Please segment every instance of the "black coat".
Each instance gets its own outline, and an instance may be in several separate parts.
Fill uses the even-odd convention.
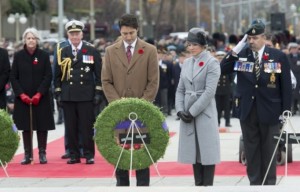
[[[30,130],[30,106],[22,102],[19,96],[23,93],[27,94],[30,97],[34,96],[39,91],[42,95],[40,102],[37,106],[33,105],[32,106],[33,130],[43,131],[56,129],[55,128],[53,113],[50,103],[49,89],[51,84],[52,74],[51,66],[48,53],[38,48],[35,51],[32,55],[27,52],[26,47],[24,49],[16,53],[15,53],[10,76],[10,80],[15,94],[15,103],[13,116],[15,124],[19,130]],[[33,64],[35,59],[37,59],[37,64]]]
[[[5,109],[6,107],[6,95],[5,86],[7,83],[9,78],[10,68],[10,64],[7,50],[0,48],[0,109]]]
[[[62,49],[61,54],[62,61],[66,58],[70,58],[72,61],[70,69],[70,79],[66,79],[67,73],[62,81],[61,79],[63,74],[60,66],[56,62],[55,71],[55,78],[54,80],[55,90],[61,92],[61,101],[72,101],[76,102],[89,101],[93,101],[95,95],[95,91],[102,91],[101,76],[102,61],[99,52],[93,47],[89,43],[83,42],[82,48],[78,52],[76,61],[74,60],[74,56],[72,52],[72,47],[70,44]],[[93,57],[93,63],[87,61]]]
[[[268,54],[268,60],[264,60],[263,57],[261,62],[262,66],[269,62],[281,63],[281,73],[275,73],[275,81],[273,85],[270,84],[272,73],[266,73],[262,67],[258,82],[254,72],[247,72],[237,71],[237,84],[235,97],[233,101],[237,112],[237,117],[241,120],[245,120],[249,114],[253,104],[256,103],[259,122],[269,125],[273,125],[279,122],[279,116],[286,110],[291,110],[291,79],[289,62],[287,56],[279,50],[267,47],[265,47],[264,54]],[[222,74],[228,74],[233,72],[235,62],[242,58],[248,62],[254,62],[255,60],[252,51],[247,47],[240,52],[237,57],[233,56],[231,52],[227,54],[221,62],[221,70]]]
[[[292,71],[295,77],[297,82],[296,87],[293,91],[293,97],[296,99],[300,99],[300,92],[299,94],[300,88],[300,54],[298,54],[295,56],[294,56],[291,54],[288,55],[288,56],[290,60],[291,68]]]

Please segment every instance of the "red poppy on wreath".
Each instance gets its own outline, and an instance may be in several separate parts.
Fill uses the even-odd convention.
[[[200,61],[198,65],[201,67],[205,64],[204,63],[203,61]]]
[[[138,52],[139,54],[143,54],[144,52],[144,50],[143,49],[139,49]]]
[[[37,60],[36,56],[33,62],[34,65],[38,64],[38,58]]]
[[[263,58],[263,60],[269,60],[269,54],[268,53],[264,53]]]
[[[87,53],[87,49],[82,49],[82,53],[84,54]]]

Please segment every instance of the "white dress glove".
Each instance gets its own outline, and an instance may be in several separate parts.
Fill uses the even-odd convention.
[[[237,54],[243,49],[243,47],[247,44],[246,41],[248,35],[246,33],[241,41],[239,41],[239,43],[231,50]]]

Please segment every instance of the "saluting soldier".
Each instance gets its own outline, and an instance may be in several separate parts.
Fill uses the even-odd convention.
[[[71,164],[80,163],[79,138],[79,132],[82,137],[82,144],[84,155],[86,159],[86,164],[94,164],[94,158],[95,150],[93,138],[93,124],[95,120],[94,109],[94,105],[98,105],[103,97],[103,93],[101,85],[101,75],[102,61],[99,52],[89,43],[82,41],[84,24],[81,22],[76,20],[72,20],[65,25],[65,26],[70,44],[62,48],[58,48],[57,53],[57,57],[58,61],[55,67],[55,93],[57,101],[62,105],[64,113],[65,123],[66,129],[68,133],[67,137],[70,154],[70,158],[66,163]]]
[[[260,20],[255,20],[247,31],[244,37],[221,62],[221,70],[222,74],[228,74],[237,71],[237,84],[234,102],[237,116],[240,120],[244,143],[247,162],[247,173],[250,181],[250,185],[276,185],[276,162],[274,158],[269,170],[268,169],[276,143],[273,138],[274,134],[279,133],[280,123],[279,116],[286,110],[290,110],[291,106],[291,79],[289,62],[287,56],[279,50],[265,46],[265,24]]]

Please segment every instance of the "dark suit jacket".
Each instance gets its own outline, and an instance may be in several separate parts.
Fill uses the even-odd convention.
[[[86,101],[93,101],[96,91],[102,90],[101,83],[101,76],[102,60],[98,51],[90,44],[83,42],[82,48],[78,52],[76,61],[74,60],[74,56],[72,52],[72,46],[70,45],[66,46],[62,49],[61,54],[62,61],[66,58],[70,58],[72,61],[70,71],[70,79],[66,79],[67,73],[62,81],[62,71],[60,65],[59,67],[56,61],[55,72],[55,78],[54,82],[55,86],[55,92],[59,89],[61,90],[61,101],[73,101],[77,102]],[[90,61],[92,56],[94,63],[89,63],[88,59]]]
[[[9,78],[10,68],[10,64],[7,50],[0,48],[0,109],[5,109],[6,107],[6,95],[5,86],[7,83]]]
[[[286,110],[291,110],[291,85],[290,66],[286,55],[279,50],[267,47],[265,47],[264,54],[269,54],[268,60],[261,59],[261,64],[263,67],[265,62],[266,63],[271,61],[281,63],[281,73],[275,73],[275,82],[273,86],[269,86],[270,82],[271,73],[266,73],[262,67],[259,80],[257,82],[255,72],[237,72],[237,84],[234,102],[238,112],[237,116],[242,120],[246,119],[254,103],[256,103],[259,122],[271,125],[279,122],[279,116]],[[254,62],[254,57],[252,51],[247,47],[242,50],[238,55],[238,57],[234,57],[231,52],[227,54],[221,62],[221,70],[222,74],[228,74],[233,72],[235,62],[240,58],[247,58],[247,61]]]

